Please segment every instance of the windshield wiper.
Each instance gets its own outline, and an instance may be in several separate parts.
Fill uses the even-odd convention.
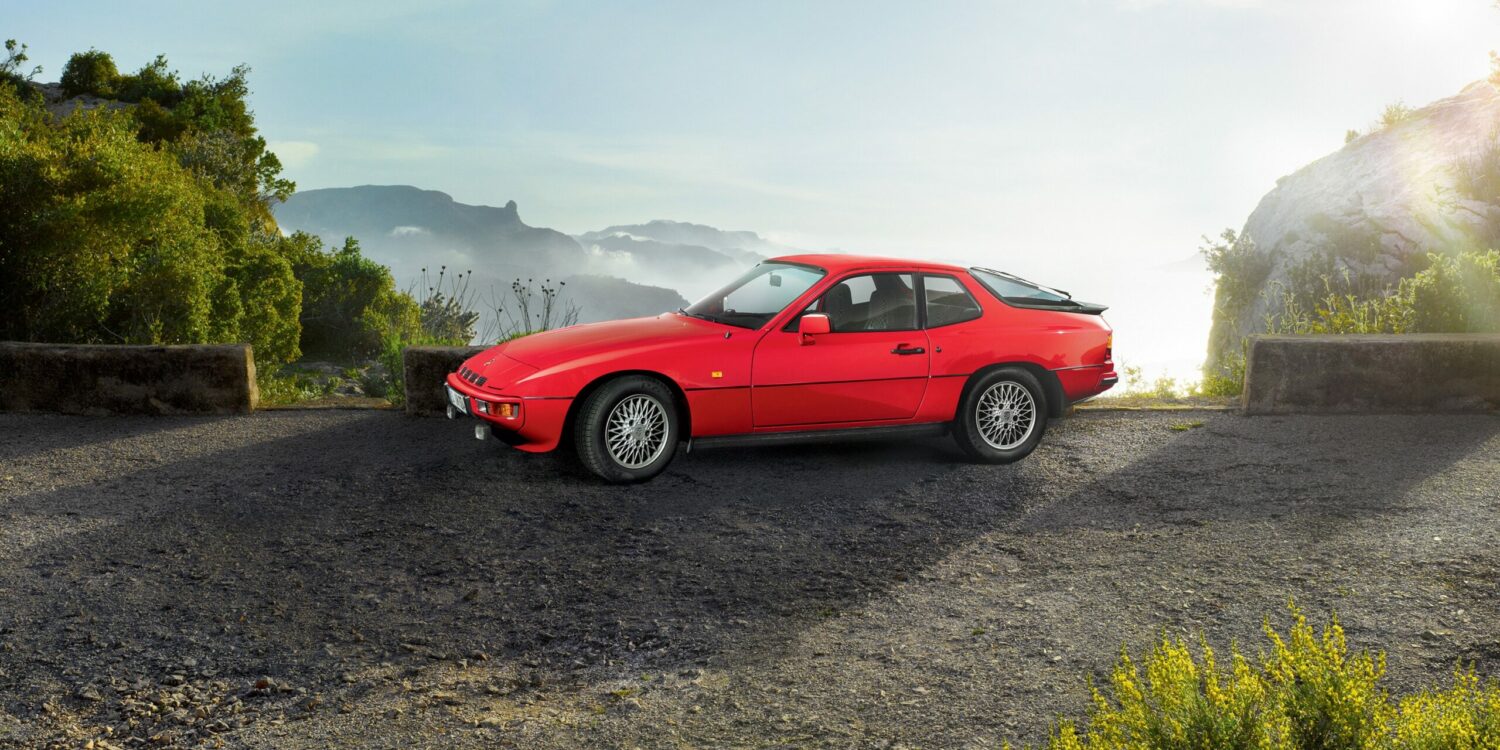
[[[687,317],[700,319],[711,322],[721,322],[711,316],[703,313],[689,312],[686,308],[680,307],[678,313]]]

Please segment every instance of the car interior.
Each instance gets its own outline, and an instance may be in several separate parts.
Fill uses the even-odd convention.
[[[878,273],[852,277],[837,284],[804,312],[821,312],[829,315],[831,331],[838,332],[914,330],[917,326],[915,292],[910,274]]]
[[[820,312],[829,315],[832,332],[857,332],[914,330],[917,326],[915,291],[911,275],[904,273],[877,273],[852,277],[837,284],[803,312]],[[943,276],[926,276],[927,327],[942,326],[974,319],[981,315],[979,304],[953,279]],[[795,330],[797,323],[796,318],[787,326],[787,330]]]

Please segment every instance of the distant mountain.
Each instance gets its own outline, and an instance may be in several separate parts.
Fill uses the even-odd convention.
[[[592,319],[603,320],[637,317],[676,310],[687,305],[688,301],[675,291],[668,288],[636,284],[613,277],[593,275],[574,275],[563,280],[570,299],[580,302],[574,303],[593,305]]]
[[[743,263],[755,263],[767,257],[795,252],[795,250],[767,240],[750,231],[727,231],[704,225],[665,220],[655,220],[645,224],[617,225],[576,236],[585,247],[591,244],[600,244],[609,239],[629,239],[637,242],[652,241],[665,245],[710,250]]]
[[[714,273],[724,277],[732,276],[745,263],[719,251],[704,246],[667,243],[620,234],[605,236],[586,242],[585,249],[601,256],[613,255],[627,257],[645,273],[671,279],[673,274],[691,274]]]
[[[282,230],[309,232],[336,246],[348,235],[358,239],[366,256],[390,267],[400,286],[415,287],[423,272],[445,267],[450,275],[473,270],[470,287],[479,293],[482,307],[506,291],[514,278],[567,279],[566,298],[579,307],[581,322],[651,315],[686,305],[684,294],[695,298],[721,285],[764,256],[791,251],[748,231],[723,231],[707,226],[669,221],[617,226],[573,237],[551,229],[524,224],[514,200],[501,207],[463,204],[445,193],[408,186],[364,186],[301,191],[273,209]]]
[[[343,236],[356,236],[370,255],[381,259],[393,254],[407,261],[412,254],[430,250],[457,251],[472,255],[475,263],[490,263],[542,273],[576,267],[584,262],[584,253],[576,241],[559,231],[528,226],[520,220],[514,200],[501,207],[460,204],[444,193],[407,186],[367,186],[300,191],[275,209],[276,220],[284,227],[320,235],[331,241],[341,241]]]

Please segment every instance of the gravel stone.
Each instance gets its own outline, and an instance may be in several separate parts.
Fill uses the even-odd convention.
[[[526,455],[473,439],[467,424],[380,411],[270,411],[242,417],[100,418],[0,413],[0,748],[143,746],[263,748],[380,747],[972,747],[1043,741],[1055,715],[1081,716],[1089,701],[1086,678],[1106,676],[1122,644],[1138,652],[1162,633],[1204,632],[1217,647],[1260,648],[1262,617],[1280,618],[1290,597],[1316,620],[1336,609],[1354,647],[1388,649],[1390,686],[1399,691],[1447,678],[1458,659],[1500,675],[1500,417],[1488,415],[1247,418],[1228,412],[1085,412],[1053,425],[1038,452],[1015,466],[974,466],[948,440],[692,452],[647,485],[602,486],[554,457]],[[1203,428],[1172,431],[1189,418]]]

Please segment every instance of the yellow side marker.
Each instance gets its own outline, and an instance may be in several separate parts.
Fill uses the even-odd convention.
[[[716,379],[723,378],[723,371],[711,371],[711,377]]]

